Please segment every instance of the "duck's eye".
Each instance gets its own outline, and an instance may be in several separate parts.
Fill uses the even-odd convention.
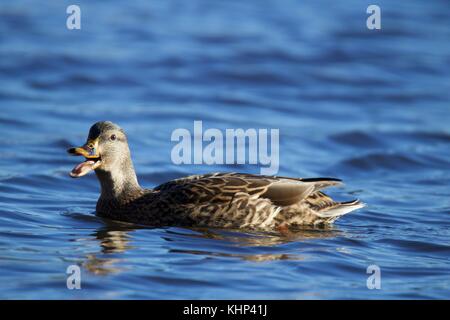
[[[111,140],[113,141],[117,139],[117,138],[115,134],[112,134],[110,137]]]

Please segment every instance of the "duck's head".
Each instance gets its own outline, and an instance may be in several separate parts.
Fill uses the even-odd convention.
[[[74,147],[67,150],[68,153],[77,156],[83,156],[86,160],[74,167],[70,174],[71,177],[76,178],[81,177],[94,170],[98,171],[107,172],[119,171],[131,165],[130,154],[126,135],[124,131],[117,125],[109,121],[102,121],[94,124],[90,129],[86,143],[80,147]]]

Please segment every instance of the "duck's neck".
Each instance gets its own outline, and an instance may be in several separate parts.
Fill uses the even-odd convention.
[[[123,160],[123,162],[110,171],[96,170],[96,174],[99,180],[101,187],[101,199],[119,201],[128,201],[140,196],[143,190],[140,186],[138,182],[134,167],[130,158],[128,158]]]

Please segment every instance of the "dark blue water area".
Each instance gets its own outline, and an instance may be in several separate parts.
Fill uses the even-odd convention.
[[[450,297],[450,187],[450,14],[448,1],[377,1],[382,13],[382,30],[367,30],[366,23],[368,1],[135,1],[83,1],[78,1],[82,14],[81,30],[66,29],[68,1],[14,1],[1,3],[0,17],[0,299],[44,299],[263,299],[441,299]],[[93,215],[100,188],[94,174],[74,181],[67,174],[78,161],[65,153],[66,148],[84,143],[90,125],[99,120],[114,120],[126,130],[140,183],[149,188],[180,176],[218,171],[261,172],[259,165],[175,165],[171,159],[171,133],[178,128],[193,130],[194,120],[202,120],[204,128],[280,129],[280,175],[299,177],[329,176],[344,179],[346,187],[329,191],[338,199],[360,198],[369,205],[338,220],[332,228],[306,228],[289,236],[268,233],[210,229],[150,228],[103,220]],[[68,265],[81,266],[81,290],[68,290],[66,285]],[[381,289],[368,290],[366,269],[371,264],[381,269]]]

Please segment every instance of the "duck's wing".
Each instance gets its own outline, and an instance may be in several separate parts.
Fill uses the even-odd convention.
[[[324,188],[341,184],[341,180],[329,178],[320,178],[308,179],[281,177],[264,176],[247,174],[231,173],[213,173],[215,174],[189,176],[189,177],[174,180],[163,184],[153,190],[160,192],[161,196],[169,199],[173,202],[186,205],[196,205],[204,203],[223,203],[232,202],[237,193],[238,195],[247,194],[249,199],[257,199],[262,198],[270,200],[274,205],[283,207],[297,203]]]

